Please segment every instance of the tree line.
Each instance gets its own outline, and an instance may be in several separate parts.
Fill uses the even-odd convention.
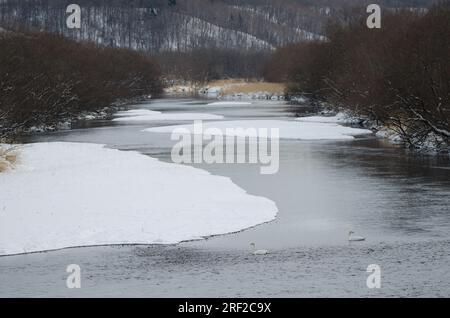
[[[263,78],[263,73],[264,67],[271,53],[264,51],[246,51],[231,49],[210,48],[206,49],[197,49],[187,52],[166,52],[153,55],[160,66],[165,78],[170,81],[177,81],[181,80],[200,85],[204,84],[212,80],[230,78],[259,79]]]
[[[43,33],[30,33],[0,32],[0,107],[0,139],[11,139],[19,132],[34,126],[53,125],[72,118],[86,111],[95,111],[111,105],[114,101],[148,95],[158,95],[162,90],[159,67],[149,57],[130,50],[109,48],[89,43],[80,43],[55,35]]]
[[[405,11],[383,14],[381,29],[369,29],[366,25],[365,15],[361,12],[343,23],[330,23],[327,28],[327,41],[296,44],[280,48],[265,66],[265,76],[268,80],[289,82],[287,95],[307,94],[313,98],[326,101],[337,107],[347,109],[357,115],[361,115],[377,121],[395,130],[411,148],[421,147],[430,142],[439,148],[448,149],[450,138],[450,1],[443,1],[424,12]]]

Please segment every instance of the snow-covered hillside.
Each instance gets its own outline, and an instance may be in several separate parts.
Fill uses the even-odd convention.
[[[300,0],[296,1],[286,0],[255,1],[251,0],[217,0],[213,1],[193,0],[177,0],[175,5],[170,6],[166,0],[131,1],[81,0],[75,1],[82,8],[81,21],[81,29],[68,29],[66,25],[66,12],[67,0],[2,0],[0,4],[0,27],[8,29],[28,29],[58,33],[80,40],[85,40],[116,47],[122,47],[155,52],[168,51],[185,51],[205,47],[265,50],[295,42],[315,40],[324,40],[324,27],[331,18],[345,19],[347,6],[358,6],[360,12],[365,13],[366,0],[326,0],[314,1]],[[388,0],[380,0],[378,3],[394,10],[400,7],[411,7],[411,1],[405,0],[392,1]],[[423,9],[435,0],[417,0],[415,9]]]
[[[67,14],[64,1],[36,0],[25,1],[9,0],[0,4],[0,26],[10,29],[21,28],[58,33],[80,40],[86,40],[110,46],[157,52],[166,51],[187,51],[192,49],[208,47],[250,50],[268,50],[288,43],[321,38],[319,31],[325,15],[315,14],[317,20],[307,16],[310,10],[294,12],[280,12],[277,7],[257,6],[253,9],[245,4],[230,4],[225,1],[206,2],[198,0],[178,1],[176,6],[169,7],[166,3],[152,2],[151,6],[142,7],[130,2],[122,6],[112,5],[104,1],[77,1],[81,7],[81,29],[68,29],[66,25]]]

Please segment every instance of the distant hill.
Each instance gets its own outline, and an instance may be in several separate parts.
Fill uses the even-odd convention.
[[[363,6],[374,1],[348,0],[170,0],[136,0],[132,1],[112,0],[0,0],[0,26],[6,29],[25,29],[60,33],[72,38],[91,41],[113,47],[124,47],[153,52],[174,51],[184,52],[194,49],[209,47],[249,50],[266,50],[290,43],[323,38],[324,25],[328,19],[341,15],[344,9],[353,6]],[[71,30],[66,27],[66,5],[77,2],[82,8],[82,30]],[[435,1],[431,0],[385,0],[376,2],[390,8],[425,8]]]

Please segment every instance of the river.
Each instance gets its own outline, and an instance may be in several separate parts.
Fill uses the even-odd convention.
[[[261,175],[256,164],[198,164],[194,165],[217,175],[226,176],[249,193],[269,198],[277,204],[279,212],[275,221],[236,233],[168,246],[155,245],[86,247],[23,255],[0,257],[0,297],[96,297],[100,296],[123,297],[324,297],[364,296],[368,297],[405,296],[450,296],[450,163],[448,158],[415,155],[375,137],[365,137],[347,141],[316,141],[282,140],[280,144],[280,171],[275,175]],[[119,123],[108,120],[92,120],[79,123],[75,129],[31,136],[26,142],[59,141],[101,143],[122,150],[135,150],[171,163],[170,151],[173,144],[168,135],[142,132],[144,128],[171,124],[176,122]],[[255,102],[250,106],[208,106],[206,100],[188,99],[161,99],[146,102],[132,107],[169,112],[200,112],[222,115],[227,119],[271,119],[290,120],[309,109],[305,107],[287,105],[281,102]],[[65,268],[71,262],[82,267],[82,289],[67,289]],[[366,284],[367,268],[372,263],[381,268],[381,288],[369,289]],[[267,256],[255,256],[250,253],[250,242],[271,252]],[[367,238],[365,242],[348,242],[347,234],[350,229]]]

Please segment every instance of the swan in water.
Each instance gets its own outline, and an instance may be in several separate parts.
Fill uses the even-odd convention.
[[[269,254],[268,250],[256,250],[256,246],[255,243],[251,243],[250,246],[251,246],[253,250],[252,254],[257,255],[264,255]]]
[[[365,238],[360,236],[355,236],[353,231],[350,231],[349,234],[349,236],[348,240],[351,241],[365,241]]]

